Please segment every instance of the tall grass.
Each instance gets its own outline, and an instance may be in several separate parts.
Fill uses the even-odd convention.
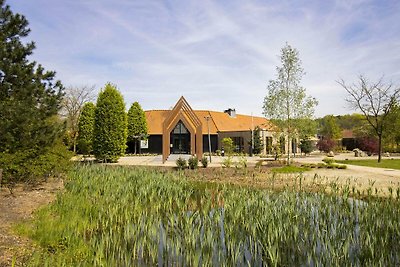
[[[364,266],[400,266],[400,209],[399,200],[395,198],[377,198],[365,202],[349,198],[347,193],[336,194],[310,193],[288,189],[279,193],[263,190],[195,182],[180,178],[173,172],[165,172],[140,168],[113,167],[90,165],[76,167],[70,175],[63,192],[52,205],[39,211],[30,232],[30,236],[40,245],[30,262],[32,266],[242,266],[339,266],[353,265]]]

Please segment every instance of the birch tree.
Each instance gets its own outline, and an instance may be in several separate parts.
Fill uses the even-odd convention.
[[[290,146],[292,138],[301,132],[304,125],[300,122],[313,117],[315,107],[318,103],[316,99],[310,96],[307,96],[305,88],[300,85],[301,80],[305,73],[301,65],[301,63],[298,50],[287,44],[281,50],[281,57],[280,55],[281,66],[276,66],[277,75],[274,80],[270,80],[267,88],[268,92],[264,100],[263,111],[264,109],[264,115],[272,120],[272,121],[280,130],[285,135],[287,143],[287,164],[290,164]]]

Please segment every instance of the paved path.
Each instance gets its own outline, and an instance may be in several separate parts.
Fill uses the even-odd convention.
[[[303,174],[306,179],[313,179],[316,175],[327,183],[333,182],[344,185],[350,183],[361,189],[366,189],[372,186],[380,191],[384,194],[388,194],[388,187],[396,188],[400,187],[400,170],[359,166],[352,165],[348,165],[347,169],[313,169],[310,171]],[[168,166],[172,167],[176,166],[175,159],[180,156],[173,155],[171,159],[164,164],[162,162],[162,155],[156,156],[140,156],[122,157],[117,164],[120,165],[131,165],[154,166]],[[295,158],[295,161],[301,163],[320,163],[327,156],[318,154],[304,157]],[[341,160],[350,159],[378,159],[374,157],[355,158],[353,153],[344,153],[339,155],[335,155],[334,159]],[[212,156],[212,164],[209,164],[210,167],[221,167],[223,160],[227,158],[225,157]],[[260,157],[246,157],[248,166],[253,166],[260,160]],[[232,160],[238,162],[241,157],[232,157]],[[190,156],[186,155],[182,155],[182,157],[189,158]]]

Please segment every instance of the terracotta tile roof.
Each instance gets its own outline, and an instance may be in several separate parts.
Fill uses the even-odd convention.
[[[353,131],[351,130],[344,129],[346,130],[342,130],[342,138],[354,138]]]
[[[203,134],[208,134],[207,120],[204,118],[208,116],[212,118],[209,123],[210,127],[210,134],[217,134],[218,132],[239,131],[249,131],[253,127],[259,126],[261,128],[269,131],[272,127],[270,122],[266,118],[244,115],[237,114],[235,118],[230,117],[227,113],[214,111],[200,110],[194,110],[194,112],[201,122]],[[162,124],[171,110],[150,110],[145,112],[148,125],[148,134],[162,134]]]

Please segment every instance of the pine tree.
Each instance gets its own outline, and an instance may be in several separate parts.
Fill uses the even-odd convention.
[[[13,13],[4,0],[0,0],[0,121],[0,168],[5,169],[5,175],[10,183],[19,180],[31,180],[34,172],[35,177],[43,175],[49,169],[43,168],[38,168],[40,160],[45,153],[50,153],[52,148],[63,133],[63,128],[57,116],[60,107],[63,94],[63,88],[60,81],[54,81],[55,72],[45,71],[43,67],[35,62],[30,62],[28,58],[32,54],[35,47],[34,42],[25,42],[21,40],[29,35],[28,22],[23,15]],[[13,169],[5,163],[11,158],[13,159]],[[27,166],[22,167],[22,163]]]
[[[130,142],[134,143],[135,151],[135,155],[136,153],[136,149],[138,140],[145,138],[147,135],[147,123],[144,111],[138,102],[134,102],[131,106],[128,112],[128,142]]]
[[[94,104],[89,102],[83,106],[78,122],[78,138],[77,142],[78,150],[81,154],[87,155],[91,154],[93,150],[93,136],[95,117],[95,110],[96,108]]]
[[[126,148],[127,132],[127,118],[125,110],[125,105],[123,97],[113,84],[108,83],[105,87],[99,94],[96,105],[94,129],[93,151],[96,158],[101,161],[110,162],[116,162],[124,153]]]

